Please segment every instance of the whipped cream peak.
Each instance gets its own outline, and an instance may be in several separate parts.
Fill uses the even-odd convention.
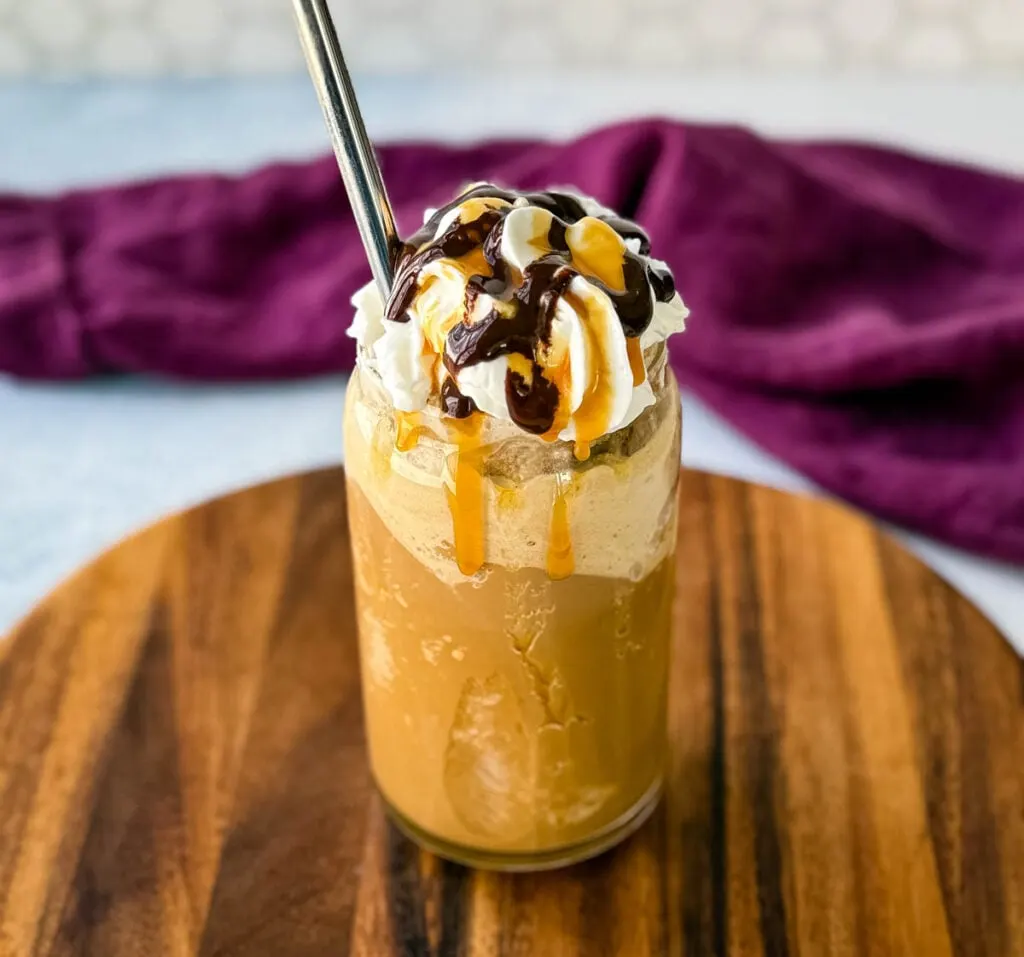
[[[586,444],[629,424],[655,399],[646,374],[649,349],[683,329],[688,314],[666,265],[650,256],[650,240],[641,228],[590,199],[566,192],[521,193],[481,183],[467,190],[444,208],[429,211],[423,227],[407,242],[398,262],[393,292],[385,305],[371,283],[354,295],[355,318],[348,333],[360,343],[362,360],[374,366],[397,410],[416,413],[434,401],[449,416],[462,417],[478,412],[511,421],[529,433]]]

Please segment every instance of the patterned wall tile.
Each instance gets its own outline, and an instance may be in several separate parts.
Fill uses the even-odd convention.
[[[836,0],[830,6],[828,23],[830,30],[835,37],[837,48],[847,63],[873,65],[883,61],[894,40],[906,26],[901,20],[899,0]]]
[[[772,15],[764,5],[743,0],[716,0],[716,2],[702,2],[694,4],[687,26],[694,31],[709,59],[715,62],[730,62],[738,58],[743,60],[745,52],[751,45],[763,18],[768,19]],[[683,25],[672,22],[659,24],[660,29],[681,29]]]
[[[1012,67],[1019,70],[1024,62],[1024,0],[977,0],[977,6],[972,15],[970,24],[978,47],[983,50],[987,62]]]
[[[773,21],[764,25],[757,36],[756,46],[759,62],[769,66],[800,68],[820,68],[826,66],[832,59],[831,49],[834,38],[831,34],[802,19],[788,18]]]
[[[771,71],[867,68],[895,72],[951,74],[997,72],[1024,75],[1024,0],[556,0],[331,0],[353,70],[366,73],[412,73],[497,64],[506,67],[643,69],[704,67]],[[288,0],[0,0],[0,76],[59,75],[259,74],[301,70],[302,62]]]
[[[951,19],[934,19],[908,24],[905,33],[899,37],[898,57],[910,67],[924,70],[951,71],[965,67],[972,60],[973,48],[963,24]]]

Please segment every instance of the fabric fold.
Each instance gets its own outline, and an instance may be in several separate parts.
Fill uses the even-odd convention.
[[[65,247],[68,236],[57,219],[58,207],[54,202],[16,197],[0,197],[0,370],[39,377],[80,377],[96,370],[83,353],[81,315],[75,305],[69,266],[70,257]]]

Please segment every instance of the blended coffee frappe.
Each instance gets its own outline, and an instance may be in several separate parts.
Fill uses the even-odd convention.
[[[367,734],[374,777],[396,821],[421,843],[447,857],[482,866],[527,869],[576,861],[612,845],[636,827],[657,802],[665,760],[667,660],[674,570],[680,433],[679,394],[667,362],[665,339],[683,328],[686,313],[665,264],[653,259],[643,230],[588,199],[564,193],[518,193],[482,184],[430,215],[404,249],[388,303],[369,285],[355,296],[359,361],[346,398],[345,443]]]

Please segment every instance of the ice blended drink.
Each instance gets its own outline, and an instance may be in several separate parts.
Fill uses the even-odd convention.
[[[683,329],[686,311],[665,264],[651,257],[649,239],[639,227],[589,199],[566,193],[520,193],[480,184],[433,212],[402,253],[387,303],[372,284],[356,294],[353,332],[360,353],[345,405],[345,453],[367,736],[374,778],[396,823],[423,845],[451,859],[480,866],[525,870],[573,862],[608,848],[638,826],[657,803],[666,755],[666,688],[676,532],[680,415],[678,390],[667,362],[665,339]]]

